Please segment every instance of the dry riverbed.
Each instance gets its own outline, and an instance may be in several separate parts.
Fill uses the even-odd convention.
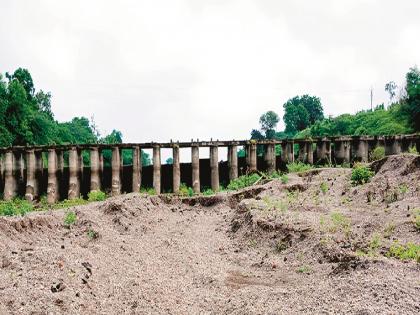
[[[400,259],[397,249],[406,250],[405,244],[420,245],[420,232],[415,222],[420,206],[420,157],[413,155],[389,156],[371,166],[377,172],[369,184],[352,187],[349,168],[317,169],[300,174],[290,174],[288,183],[275,180],[237,192],[183,199],[167,196],[152,196],[130,194],[70,209],[26,214],[23,218],[0,218],[0,314],[321,314],[420,314],[420,265],[415,259]],[[75,211],[77,221],[69,227],[63,223],[68,211]]]

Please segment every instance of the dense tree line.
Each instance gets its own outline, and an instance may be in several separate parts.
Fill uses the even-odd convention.
[[[36,91],[32,78],[28,70],[19,68],[12,74],[7,73],[3,77],[0,73],[0,146],[25,145],[77,144],[90,143],[105,143],[109,144],[122,143],[123,140],[121,131],[113,130],[110,134],[103,137],[102,138],[94,122],[85,117],[76,117],[67,122],[59,122],[55,120],[51,107],[51,94],[41,90]],[[125,164],[130,164],[132,158],[130,152],[123,151],[123,159]],[[142,157],[142,161],[143,165],[150,165],[150,160],[149,155],[143,152]],[[105,150],[104,155],[104,160],[106,164],[110,164],[111,153]],[[84,158],[86,163],[89,163],[89,158],[87,154]]]
[[[401,94],[398,100],[394,101],[396,94],[397,85],[391,81],[385,85],[385,90],[389,93],[391,104],[386,108],[384,104],[378,105],[372,110],[367,110],[361,111],[355,114],[343,114],[336,117],[324,117],[323,109],[321,101],[318,97],[307,95],[297,96],[290,99],[283,105],[284,111],[283,120],[285,124],[285,130],[278,132],[275,130],[280,117],[274,112],[270,111],[264,114],[260,118],[260,130],[254,129],[251,133],[251,139],[268,139],[301,138],[323,136],[356,135],[381,135],[404,134],[416,132],[420,132],[420,72],[417,67],[412,67],[406,75],[405,87],[401,89]]]

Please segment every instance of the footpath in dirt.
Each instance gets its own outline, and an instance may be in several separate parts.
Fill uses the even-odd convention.
[[[23,217],[0,217],[0,314],[321,314],[420,314],[420,306],[420,252],[405,254],[404,249],[419,250],[420,232],[415,220],[420,218],[420,157],[413,155],[389,156],[371,165],[376,173],[369,183],[357,186],[350,184],[351,169],[340,168],[316,169],[299,174],[289,174],[287,183],[275,180],[234,192],[187,198],[131,194],[69,209],[27,214]],[[68,211],[76,212],[76,222],[69,227],[63,223]]]

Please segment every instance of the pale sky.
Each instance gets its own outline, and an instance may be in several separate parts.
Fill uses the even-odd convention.
[[[374,89],[374,104],[388,102],[384,84],[392,80],[401,86],[408,68],[420,63],[420,1],[352,0],[287,1],[271,0],[220,0],[202,1],[198,0],[108,1],[100,0],[39,1],[0,0],[0,72],[12,72],[19,67],[26,67],[32,74],[36,87],[52,93],[52,108],[58,121],[70,120],[74,116],[93,116],[103,135],[115,128],[123,132],[124,142],[139,142],[200,139],[247,139],[252,128],[257,128],[259,116],[267,110],[273,110],[283,117],[282,106],[289,98],[306,93],[320,97],[326,115],[336,115],[347,112],[353,113],[370,107],[370,87]],[[283,121],[278,129],[284,129]]]

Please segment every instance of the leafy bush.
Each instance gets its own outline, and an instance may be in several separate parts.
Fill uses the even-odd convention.
[[[311,165],[300,162],[292,162],[294,163],[287,164],[287,168],[290,173],[301,172],[309,170],[313,168]]]
[[[388,257],[394,257],[403,260],[408,260],[412,259],[415,260],[420,263],[420,245],[416,244],[410,242],[405,245],[402,245],[397,242],[395,242],[390,248],[388,253],[387,254]]]
[[[370,160],[373,161],[379,160],[385,157],[385,148],[382,146],[377,146],[370,154]]]
[[[33,205],[29,202],[25,200],[16,198],[10,201],[0,201],[0,216],[15,216],[19,215],[22,216],[26,214],[28,212],[33,211]]]
[[[93,201],[104,201],[106,199],[106,195],[105,192],[99,191],[92,191],[88,193],[88,201],[92,202]]]
[[[75,213],[76,212],[70,211],[66,213],[64,220],[64,225],[68,227],[76,223],[77,217]]]
[[[373,177],[374,173],[368,166],[358,163],[356,163],[353,167],[352,173],[351,176],[351,180],[353,185],[357,185],[364,184],[370,181],[371,178]]]
[[[253,174],[240,176],[236,179],[231,181],[227,187],[228,190],[236,190],[247,187],[252,185],[260,179],[260,177],[258,174],[254,173]]]

